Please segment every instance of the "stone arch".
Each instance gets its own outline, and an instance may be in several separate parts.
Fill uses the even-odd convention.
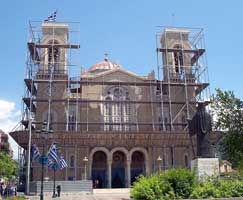
[[[117,151],[121,151],[122,152],[126,155],[126,159],[128,160],[129,151],[125,148],[123,147],[116,147],[112,149],[110,153],[111,158],[112,160],[113,153]]]
[[[128,156],[128,160],[131,160],[132,156],[132,155],[135,151],[139,151],[143,153],[145,157],[145,161],[148,161],[149,160],[149,156],[147,150],[145,148],[139,147],[136,147],[132,148],[129,152]]]
[[[112,148],[111,154],[112,158],[111,169],[111,182],[112,188],[122,188],[127,186],[128,185],[127,183],[128,171],[127,162],[128,153],[129,153],[127,149],[123,147],[117,147],[113,149]]]
[[[145,171],[146,175],[149,175],[149,157],[148,153],[146,149],[142,147],[135,147],[133,148],[129,151],[128,158],[129,161],[132,161],[132,154],[136,151],[143,153],[143,154],[145,158]]]
[[[93,148],[89,154],[89,160],[92,161],[94,153],[98,151],[103,151],[106,155],[108,160],[111,160],[111,154],[107,148],[103,147],[97,147]]]
[[[101,151],[105,153],[107,157],[107,159],[108,163],[111,159],[111,156],[109,150],[107,148],[103,147],[97,147],[93,148],[89,154],[89,160],[88,158],[89,162],[89,166],[88,164],[89,168],[89,172],[88,170],[89,174],[89,178],[90,180],[92,175],[92,171],[93,155],[96,153],[94,152]]]

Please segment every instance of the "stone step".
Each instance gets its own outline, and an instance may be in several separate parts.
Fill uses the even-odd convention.
[[[65,193],[61,194],[61,197],[52,198],[52,193],[45,193],[44,200],[55,200],[53,199],[60,200],[81,200],[79,199],[86,200],[130,200],[129,195],[130,194],[91,194],[75,193]],[[41,198],[38,196],[27,196],[27,199],[30,200],[38,200]]]
[[[93,189],[93,193],[96,194],[129,194],[131,189],[129,188],[113,188],[111,189]]]
[[[86,192],[92,193],[93,188],[92,181],[88,180],[84,180],[82,181],[56,181],[56,186],[59,185],[61,186],[61,192],[83,192],[88,193]],[[30,191],[36,193],[40,193],[41,183],[42,182],[39,181],[35,182],[31,182],[30,187]],[[53,181],[47,181],[49,182],[44,182],[43,187],[43,191],[46,192],[52,192],[53,190]]]

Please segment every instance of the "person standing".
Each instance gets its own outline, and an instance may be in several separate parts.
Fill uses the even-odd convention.
[[[4,196],[3,195],[3,186],[2,188],[3,183],[0,183],[0,197]]]
[[[60,197],[61,190],[61,186],[59,185],[58,184],[56,188],[57,190],[57,196]]]

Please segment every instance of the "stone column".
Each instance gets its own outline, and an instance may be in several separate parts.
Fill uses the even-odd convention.
[[[126,170],[127,170],[126,172],[127,178],[126,176],[127,182],[126,188],[127,186],[128,188],[131,187],[131,161],[129,160],[127,160],[127,161],[126,165],[127,163]]]
[[[66,160],[68,160],[69,162],[68,151],[68,146],[65,146],[65,152]],[[67,182],[68,178],[68,169],[70,168],[66,167],[65,170],[65,179]]]
[[[75,162],[74,160],[75,168],[75,172],[74,170],[75,176],[75,180],[77,180],[77,145],[75,145]]]
[[[112,161],[110,160],[109,159],[107,163],[108,165],[108,171],[107,169],[108,173],[108,188],[111,188],[112,186]]]

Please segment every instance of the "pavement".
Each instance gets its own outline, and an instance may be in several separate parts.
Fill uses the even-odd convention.
[[[85,193],[63,193],[62,192],[61,197],[52,198],[52,194],[50,193],[45,193],[44,196],[44,200],[130,200],[130,189],[95,189],[93,192],[93,194]],[[41,198],[37,195],[35,196],[27,196],[25,197],[29,200],[38,200]]]

